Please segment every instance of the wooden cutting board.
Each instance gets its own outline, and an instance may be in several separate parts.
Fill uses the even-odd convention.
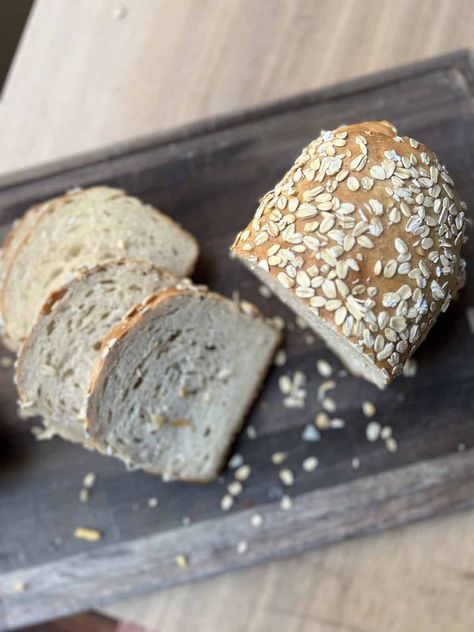
[[[465,52],[340,85],[228,118],[200,124],[157,138],[149,138],[0,180],[0,221],[5,227],[29,205],[73,187],[104,183],[121,187],[168,212],[198,238],[202,252],[194,279],[230,296],[236,290],[241,297],[257,303],[267,315],[280,315],[287,323],[285,366],[274,368],[235,448],[252,470],[231,511],[223,512],[219,505],[234,472],[228,468],[219,482],[206,486],[163,484],[153,475],[126,472],[121,464],[58,440],[36,443],[29,431],[30,425],[17,418],[11,368],[0,368],[0,630],[30,624],[154,588],[175,584],[397,525],[474,505],[474,335],[468,323],[467,308],[474,305],[474,279],[471,275],[459,301],[439,321],[416,356],[420,367],[415,377],[398,379],[385,393],[345,373],[325,347],[296,325],[294,316],[275,299],[260,295],[258,282],[226,253],[234,235],[249,219],[259,198],[284,173],[300,149],[322,129],[361,120],[389,118],[405,133],[428,143],[448,167],[470,209],[474,203],[474,76],[472,60]],[[303,431],[321,409],[316,392],[324,380],[316,371],[316,359],[326,359],[335,369],[336,388],[331,393],[345,427],[323,431],[318,441],[305,441]],[[304,409],[287,409],[278,387],[278,377],[299,370],[306,374],[308,395]],[[376,421],[391,428],[399,449],[389,452],[384,441],[366,441],[367,419],[360,410],[363,401],[372,401],[377,407]],[[289,452],[284,465],[294,473],[294,485],[285,487],[270,456],[279,450]],[[87,504],[77,499],[85,473],[95,471],[98,481]],[[72,537],[77,526],[99,529],[104,536],[93,544]],[[471,239],[464,249],[469,271],[474,269],[474,246]],[[319,466],[310,473],[301,464],[310,455],[319,458]],[[288,511],[279,507],[282,494],[290,495],[294,504]],[[175,561],[181,554],[189,562],[185,568]],[[158,498],[158,507],[149,507],[149,498]]]

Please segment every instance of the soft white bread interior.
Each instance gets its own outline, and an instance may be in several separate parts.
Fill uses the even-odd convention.
[[[14,238],[16,248],[7,263],[1,296],[1,307],[4,329],[4,339],[9,348],[16,349],[28,334],[42,305],[50,294],[62,287],[83,267],[91,267],[104,261],[121,258],[144,259],[166,269],[177,276],[187,276],[193,269],[198,253],[198,246],[193,237],[164,214],[117,189],[106,187],[96,187],[69,193],[44,205],[36,220],[32,212],[30,231],[25,231],[25,226],[21,224],[21,242],[18,236]]]
[[[41,311],[38,320],[20,351],[18,360],[16,377],[23,416],[43,415],[47,435],[57,434],[73,442],[84,442],[85,432],[82,416],[91,372],[96,362],[103,339],[108,331],[133,307],[160,289],[175,285],[177,278],[148,262],[137,260],[121,260],[103,263],[91,269],[84,269],[68,284],[51,295]]]
[[[381,121],[345,126],[323,133],[306,147],[277,185],[265,195],[247,227],[239,233],[232,247],[233,252],[284,302],[305,319],[352,372],[369,380],[382,388],[400,374],[406,361],[426,336],[441,311],[445,311],[464,281],[465,264],[460,255],[465,229],[465,205],[460,199],[450,176],[433,151],[412,138],[399,136],[392,123]]]
[[[14,221],[4,239],[0,253],[0,280],[3,280],[7,267],[17,248],[33,227],[41,213],[46,209],[47,203],[45,204],[39,204],[32,207],[20,218]]]
[[[164,291],[149,299],[109,332],[102,347],[100,359],[94,372],[89,393],[86,422],[91,444],[101,451],[118,457],[130,465],[161,474],[165,480],[209,481],[218,475],[234,437],[240,429],[246,414],[262,383],[280,339],[280,333],[257,313],[243,313],[237,304],[219,295],[200,289],[175,288]]]

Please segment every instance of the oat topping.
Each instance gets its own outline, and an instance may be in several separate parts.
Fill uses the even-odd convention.
[[[464,238],[466,205],[459,200],[450,176],[432,152],[412,138],[398,136],[395,128],[386,122],[369,122],[325,132],[305,147],[283,179],[263,197],[251,223],[236,239],[234,250],[252,266],[258,266],[273,276],[276,281],[289,290],[314,314],[331,323],[362,352],[381,369],[387,382],[402,372],[405,361],[421,342],[440,311],[444,311],[463,282],[465,264],[459,253]],[[318,371],[329,371],[320,361]],[[289,406],[299,405],[290,398]]]

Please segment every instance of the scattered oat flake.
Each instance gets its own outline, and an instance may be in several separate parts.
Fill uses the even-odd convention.
[[[320,441],[321,435],[318,429],[312,424],[307,424],[304,429],[302,435],[302,440],[310,442],[315,442]]]
[[[287,356],[285,351],[281,348],[277,353],[275,357],[274,363],[275,365],[280,367],[285,365],[287,360]]]
[[[305,458],[302,464],[302,466],[303,470],[307,472],[311,472],[315,470],[318,466],[319,462],[318,458],[314,456],[310,456],[310,457]]]
[[[375,421],[372,421],[367,425],[366,430],[366,436],[368,441],[373,442],[377,440],[378,439],[380,435],[381,427],[379,423]]]
[[[288,375],[282,375],[279,379],[279,387],[281,392],[285,395],[289,395],[292,389],[292,382]]]
[[[392,437],[390,437],[386,440],[385,445],[386,447],[389,452],[393,452],[397,451],[398,447],[397,441]]]
[[[289,486],[293,485],[294,481],[294,475],[292,471],[288,468],[284,468],[279,471],[279,476],[284,485]]]
[[[248,438],[253,440],[257,438],[257,432],[254,426],[252,425],[248,425],[246,429],[246,433]]]
[[[315,426],[321,430],[324,430],[329,428],[330,422],[329,416],[325,412],[321,412],[316,415],[316,416],[314,420]]]
[[[321,376],[325,378],[331,377],[333,373],[333,370],[331,366],[327,361],[323,359],[319,359],[316,364],[317,368],[318,371]]]
[[[459,443],[457,447],[457,450],[460,452],[464,452],[466,447],[464,443]]]
[[[185,526],[189,526],[191,523],[191,518],[188,516],[184,516],[182,520],[182,524]]]
[[[389,426],[383,426],[380,433],[380,437],[384,440],[385,440],[389,439],[392,435],[393,432],[391,427]]]
[[[82,488],[79,493],[79,499],[81,503],[85,503],[88,502],[90,495],[90,493],[88,489],[86,488]]]
[[[246,481],[249,477],[251,472],[251,467],[247,464],[245,464],[241,466],[236,470],[234,475],[237,480],[242,482]]]
[[[27,590],[29,586],[30,585],[26,582],[22,581],[17,581],[13,584],[13,588],[15,592],[23,592]]]
[[[345,427],[345,421],[341,418],[337,418],[337,417],[329,420],[329,427],[332,429],[341,429]]]
[[[293,501],[291,497],[287,495],[285,495],[281,498],[280,503],[280,508],[286,511],[290,510],[293,506]]]
[[[222,498],[220,504],[221,509],[222,511],[226,511],[230,510],[234,503],[234,501],[233,497],[229,494],[225,494]]]
[[[376,408],[374,404],[372,402],[368,401],[364,401],[362,405],[362,409],[363,413],[366,417],[373,417],[376,413]]]
[[[184,569],[188,568],[189,564],[189,560],[187,556],[183,554],[179,554],[175,557],[175,561],[178,567],[182,569]]]
[[[337,408],[335,400],[331,398],[324,398],[322,401],[322,405],[325,410],[330,413],[335,412]]]
[[[95,473],[91,472],[89,472],[84,476],[83,481],[82,483],[85,488],[89,490],[93,488],[97,480],[97,477]]]
[[[263,525],[264,519],[262,515],[258,513],[254,513],[250,518],[250,523],[252,527],[257,528]]]
[[[244,457],[239,453],[235,453],[230,459],[228,464],[228,468],[235,469],[241,466],[244,462]]]
[[[273,464],[278,465],[284,462],[286,459],[288,455],[286,452],[276,452],[272,455],[271,459]]]
[[[242,555],[246,553],[247,553],[249,547],[248,546],[248,542],[243,540],[244,541],[240,541],[237,546],[237,553]]]
[[[14,363],[13,358],[12,358],[9,356],[3,356],[0,360],[0,365],[4,368],[10,368],[12,367]]]
[[[352,463],[352,468],[357,469],[360,467],[360,460],[358,457],[354,457],[352,460],[351,465]]]
[[[74,531],[74,537],[77,539],[84,540],[90,542],[95,542],[101,540],[102,536],[102,533],[96,529],[84,527],[77,527]]]
[[[148,499],[147,503],[150,508],[154,508],[158,506],[158,500],[156,497],[152,497]]]
[[[260,285],[259,288],[259,294],[266,298],[270,298],[272,295],[272,293],[269,287],[265,285]]]
[[[232,481],[228,486],[228,491],[232,496],[236,496],[240,494],[241,493],[243,488],[242,484],[238,481]]]

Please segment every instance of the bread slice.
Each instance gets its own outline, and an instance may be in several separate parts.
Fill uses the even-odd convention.
[[[94,372],[89,393],[86,422],[91,444],[101,451],[118,457],[134,467],[161,474],[165,480],[209,481],[218,475],[233,439],[239,430],[264,378],[280,339],[280,333],[257,313],[243,313],[237,304],[217,294],[200,289],[182,289],[178,287],[164,291],[148,299],[110,332],[104,341],[99,362]]]
[[[5,236],[0,253],[0,279],[3,279],[6,270],[11,259],[22,241],[30,231],[36,222],[39,216],[46,208],[48,204],[39,204],[32,207],[20,218],[14,221],[10,229]]]
[[[148,260],[178,276],[188,275],[193,269],[198,253],[198,247],[195,239],[164,214],[117,189],[106,187],[95,187],[69,193],[48,203],[46,210],[41,213],[16,248],[7,265],[1,297],[1,307],[4,323],[4,336],[7,346],[15,350],[28,334],[42,305],[50,294],[72,279],[81,267],[91,267],[103,261],[121,258],[128,258]]]
[[[351,371],[383,388],[402,372],[404,364],[424,339],[440,313],[445,311],[463,283],[465,266],[461,253],[466,223],[464,206],[447,171],[430,149],[412,138],[399,136],[394,126],[385,121],[371,121],[324,132],[307,146],[280,182],[266,195],[246,228],[237,237],[231,250],[284,302],[307,321]]]
[[[98,357],[103,338],[111,327],[119,321],[130,309],[156,291],[174,285],[177,278],[148,262],[136,260],[119,260],[105,263],[82,271],[68,284],[51,295],[41,311],[39,318],[21,349],[18,360],[16,377],[23,416],[42,415],[50,435],[54,433],[75,442],[83,442],[85,438],[84,423],[80,418],[84,405],[91,371]]]

